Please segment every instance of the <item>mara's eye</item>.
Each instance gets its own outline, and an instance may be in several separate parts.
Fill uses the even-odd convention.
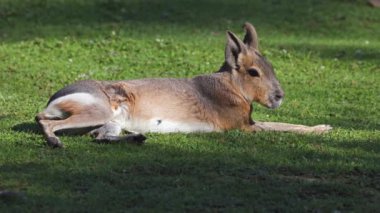
[[[257,69],[252,68],[248,70],[249,75],[253,77],[259,77],[260,76],[258,71],[257,70]]]

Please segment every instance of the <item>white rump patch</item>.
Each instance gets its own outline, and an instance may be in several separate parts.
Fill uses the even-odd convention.
[[[58,98],[51,102],[45,110],[44,112],[47,117],[55,118],[60,118],[65,117],[63,113],[56,105],[65,101],[70,101],[75,102],[82,105],[89,105],[93,104],[97,102],[96,98],[92,95],[88,93],[75,93],[67,95]]]
[[[94,103],[96,103],[96,98],[92,95],[88,93],[75,93],[67,95],[58,98],[51,102],[49,105],[54,105],[62,102],[65,101],[69,100],[70,101],[76,102],[81,104],[90,105]]]

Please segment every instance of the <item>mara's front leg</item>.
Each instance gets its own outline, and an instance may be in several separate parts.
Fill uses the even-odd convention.
[[[120,136],[121,132],[122,132],[122,128],[118,123],[111,121],[96,129],[90,132],[90,135],[94,137],[96,141],[103,142],[123,142],[139,144],[145,143],[144,142],[146,138],[144,135],[136,133],[132,133],[124,136]]]
[[[329,125],[322,124],[322,125],[311,126],[299,125],[286,123],[272,122],[258,122],[256,120],[254,124],[250,126],[250,130],[255,132],[260,131],[268,131],[287,132],[291,132],[303,134],[311,133],[318,134],[326,133],[332,129],[333,128]]]

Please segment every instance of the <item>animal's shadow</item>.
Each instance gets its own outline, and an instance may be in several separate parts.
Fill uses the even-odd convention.
[[[25,122],[23,123],[17,124],[12,127],[12,130],[18,132],[30,133],[35,134],[43,134],[41,127],[36,123],[34,122]],[[87,134],[92,130],[99,127],[100,126],[94,126],[96,127],[91,127],[75,129],[70,129],[59,131],[57,131],[56,135],[75,136]]]
[[[25,123],[20,123],[13,126],[12,129],[13,131],[20,132],[36,134],[42,134],[42,130],[41,129],[38,125],[37,123],[31,122],[23,122]]]
[[[43,135],[43,132],[41,128],[37,123],[31,122],[25,122],[16,125],[12,127],[12,130],[17,132],[21,132],[30,134]],[[95,127],[78,128],[74,129],[70,129],[60,130],[54,133],[58,136],[73,137],[74,137],[82,135],[89,135],[90,137],[90,132],[95,129],[101,127],[99,126],[93,126]],[[123,138],[125,139],[116,140],[112,140],[96,139],[95,136],[92,136],[92,140],[94,143],[101,144],[113,144],[122,142],[139,145],[143,144],[143,142],[139,141],[133,141],[127,137]],[[126,135],[129,135],[129,132],[125,132],[122,134]],[[143,135],[143,140],[145,140],[145,138]]]

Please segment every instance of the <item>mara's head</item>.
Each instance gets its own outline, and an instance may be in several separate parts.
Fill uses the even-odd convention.
[[[258,37],[255,28],[249,23],[245,23],[244,28],[246,33],[242,42],[236,35],[229,31],[227,31],[227,43],[225,51],[225,62],[220,71],[226,71],[230,72],[236,84],[246,99],[251,102],[255,101],[269,108],[277,108],[281,103],[284,96],[284,93],[277,79],[272,66],[270,62],[263,57],[259,51]]]

